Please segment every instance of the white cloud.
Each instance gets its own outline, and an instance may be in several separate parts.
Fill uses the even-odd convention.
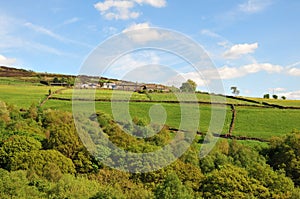
[[[194,80],[198,87],[199,86],[207,86],[208,80],[204,80],[198,72],[191,72],[187,73],[181,73],[180,76],[182,76],[185,80],[186,82],[189,79]]]
[[[217,68],[218,74],[214,71],[210,70],[202,71],[204,78],[209,79],[232,79],[241,77],[245,76],[249,74],[257,73],[263,71],[265,71],[269,73],[278,73],[282,72],[284,68],[282,66],[270,64],[271,63],[254,63],[252,64],[244,65],[240,67],[234,67],[224,66],[220,68]]]
[[[245,3],[238,5],[239,11],[249,14],[260,12],[264,10],[273,3],[272,2],[271,0],[247,0]]]
[[[126,35],[132,40],[137,43],[145,43],[149,41],[155,41],[163,39],[164,35],[158,32],[157,30],[153,29],[150,28],[150,24],[146,22],[146,23],[133,24],[121,32],[128,34]],[[130,32],[130,31],[139,30],[141,31]]]
[[[174,86],[178,88],[182,85],[182,83],[187,81],[189,79],[193,80],[199,87],[206,86],[208,82],[205,82],[197,72],[192,72],[188,73],[180,73],[171,77],[170,77],[164,82],[162,83],[168,86]]]
[[[139,17],[141,13],[139,12],[133,11],[134,7],[138,4],[141,5],[146,4],[154,7],[159,8],[166,6],[166,1],[164,0],[106,0],[103,2],[99,2],[94,5],[94,6],[106,19],[110,20],[114,19],[117,20],[122,20],[135,19]]]
[[[299,101],[300,97],[300,90],[296,91],[284,92],[279,94],[280,96],[284,96],[288,99],[298,99]]]
[[[141,51],[137,51],[137,52],[124,55],[119,58],[107,69],[107,73],[110,75],[118,76],[118,77],[122,78],[124,74],[134,71],[140,67],[144,67],[148,65],[158,65],[160,62],[160,57],[154,52]]]
[[[300,76],[300,68],[298,68],[292,67],[294,68],[290,68],[287,70],[287,74],[293,76]]]
[[[134,30],[142,29],[146,28],[150,28],[150,24],[146,22],[142,23],[134,24],[131,25],[127,28],[122,31],[125,32],[126,32]]]
[[[236,59],[243,55],[247,54],[252,53],[258,48],[258,43],[254,43],[250,44],[247,43],[243,44],[238,44],[233,46],[228,50],[225,53],[224,51],[223,57],[227,59]]]
[[[0,65],[3,65],[10,66],[16,63],[16,59],[12,58],[8,58],[0,54]]]
[[[160,8],[165,7],[167,3],[166,0],[135,0],[136,3],[137,1],[137,3],[142,5],[143,4],[147,4],[154,7]]]

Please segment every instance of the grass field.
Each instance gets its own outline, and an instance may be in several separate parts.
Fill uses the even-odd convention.
[[[0,96],[0,100],[5,102],[8,104],[14,105],[20,108],[27,108],[34,103],[35,104],[37,104],[43,100],[49,92],[49,89],[52,89],[52,91],[59,89],[59,87],[54,87],[42,86],[22,85],[1,85],[0,83],[0,91],[1,95]]]
[[[255,108],[248,108],[250,107],[245,108],[237,107],[237,116],[235,126],[233,133],[235,135],[254,137],[260,138],[269,139],[273,136],[280,136],[286,133],[290,132],[295,129],[300,130],[300,110],[286,110],[271,108],[267,109]]]
[[[257,101],[261,103],[264,102],[266,102],[270,104],[274,104],[283,106],[292,107],[300,107],[300,100],[288,100],[276,99],[278,100],[274,99],[270,99],[256,98],[247,98],[249,99]]]
[[[121,100],[119,99],[124,99],[124,97],[130,97],[131,100],[149,100],[149,99],[146,94],[139,93],[135,92],[119,91],[106,90],[102,90],[97,89],[95,92],[95,99],[103,99],[108,100],[113,98],[114,99]],[[54,97],[58,97],[68,99],[72,99],[73,92],[74,90],[72,89],[67,89],[53,95]],[[82,95],[83,99],[86,94],[90,94],[95,90],[80,89],[79,89],[75,91],[76,95],[76,96],[81,97]]]
[[[112,99],[124,99],[124,95],[125,96],[131,95],[130,99],[133,100],[157,101],[192,101],[209,102],[226,103],[238,105],[260,105],[255,103],[243,101],[242,100],[226,98],[222,96],[212,96],[208,94],[202,93],[191,94],[187,93],[148,93],[148,94],[133,92],[114,90],[101,90],[97,89],[95,92],[95,99],[103,99],[107,100]],[[73,89],[67,89],[60,92],[52,96],[68,99],[72,99]],[[80,89],[75,92],[80,96],[85,97],[85,94],[91,93],[91,90]]]
[[[207,132],[208,127],[211,119],[211,107],[208,105],[195,105],[197,104],[189,105],[182,105],[187,107],[185,110],[186,114],[181,115],[180,104],[172,104],[164,103],[160,105],[165,109],[166,113],[166,120],[165,124],[171,127],[176,128],[180,128],[181,118],[184,117],[186,122],[185,125],[190,126],[194,125],[187,122],[193,122],[193,117],[188,114],[189,109],[194,109],[199,107],[200,119],[199,126],[198,130],[202,132]],[[131,118],[138,118],[143,120],[148,123],[150,122],[150,118],[149,114],[150,108],[156,105],[153,103],[140,103],[130,102],[128,109],[130,113]],[[72,111],[72,101],[49,100],[44,106],[44,108],[59,109],[59,110]],[[112,104],[109,102],[95,102],[95,107],[96,111],[101,111],[110,115],[112,115]],[[222,133],[227,133],[230,123],[230,110],[225,107],[226,115],[223,131]],[[223,109],[216,107],[216,112],[224,110]],[[161,115],[154,116],[154,118],[159,118]],[[85,107],[84,103],[81,105]],[[120,112],[119,115],[124,113]]]
[[[300,110],[284,110],[273,108],[236,107],[237,111],[237,116],[233,135],[253,137],[269,139],[273,136],[281,136],[295,129],[300,130]],[[50,88],[53,92],[61,87],[38,86],[23,84],[0,84],[0,100],[16,106],[20,108],[28,108],[32,103],[37,104],[45,98]],[[172,127],[178,128],[181,121],[181,117],[188,118],[185,125],[193,125],[193,117],[186,113],[181,113],[180,108],[180,104],[166,103],[160,105],[165,109],[167,117],[166,124]],[[148,122],[150,121],[149,110],[156,104],[152,102],[145,102],[141,103],[133,102],[129,102],[129,108],[130,114],[132,118],[140,118]],[[131,93],[131,99],[137,100],[154,101],[172,101],[178,99],[173,93],[150,93],[148,97],[147,94]],[[199,131],[206,132],[208,128],[211,116],[211,109],[210,105],[188,104],[192,111],[195,108],[200,107],[200,122]],[[42,108],[46,109],[50,108],[68,111],[72,111],[72,101],[48,100]],[[115,99],[122,99],[125,94],[129,94],[125,91],[97,90],[95,99],[111,99],[113,94]],[[111,102],[95,102],[96,111],[102,111],[108,114],[112,114]],[[300,101],[282,100],[268,100],[269,103],[275,103],[287,106],[295,105],[300,107]],[[230,124],[231,116],[231,112],[228,105],[226,110],[226,117],[224,127],[222,133],[227,133]],[[67,89],[53,96],[71,99],[72,95],[72,89]],[[210,101],[210,96],[206,94],[197,94],[197,99],[206,102]],[[226,99],[228,103],[239,104],[246,103],[240,100]],[[256,99],[263,101],[265,99]],[[84,89],[82,93],[84,96]],[[216,96],[221,98],[223,96]]]

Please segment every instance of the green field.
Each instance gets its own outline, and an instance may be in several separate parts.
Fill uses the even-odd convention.
[[[124,97],[130,97],[131,100],[149,100],[149,99],[146,94],[139,93],[135,92],[122,91],[102,90],[98,89],[94,90],[82,89],[77,89],[75,90],[76,96],[84,98],[86,96],[84,95],[95,94],[95,99],[101,99],[108,100],[113,99],[117,100],[124,99]],[[72,99],[73,95],[74,89],[67,89],[53,95],[54,97],[58,97],[68,99]]]
[[[16,106],[20,108],[27,108],[34,103],[34,104],[38,104],[39,103],[44,99],[45,99],[49,92],[49,89],[53,90],[51,91],[58,90],[60,87],[37,86],[27,85],[1,85],[0,83],[0,91],[1,95],[0,96],[0,100],[6,102],[7,104]]]
[[[274,99],[270,99],[256,98],[247,98],[249,99],[257,101],[261,103],[265,102],[271,104],[279,105],[289,107],[300,107],[300,100],[290,100],[286,99],[288,100],[276,99],[278,100]]]
[[[250,107],[245,108],[237,107],[237,116],[235,126],[233,133],[234,135],[254,137],[260,138],[269,139],[273,136],[280,136],[286,133],[290,132],[295,129],[300,129],[300,110],[286,110],[271,108],[248,108]]]
[[[181,118],[182,117],[186,118],[185,122],[193,122],[192,116],[188,114],[184,115],[181,115],[180,104],[172,104],[164,103],[160,105],[165,109],[167,117],[165,124],[171,127],[176,128],[180,128]],[[138,118],[142,119],[148,123],[150,122],[149,110],[156,104],[154,103],[141,103],[131,102],[128,109],[130,113],[131,118]],[[211,109],[210,105],[199,105],[194,104],[190,105],[182,105],[187,107],[187,111],[189,108],[193,109],[199,107],[200,119],[199,126],[198,130],[202,132],[207,132],[208,127],[211,119]],[[58,109],[68,111],[72,111],[72,101],[49,100],[44,106],[44,108]],[[96,111],[101,111],[110,115],[112,115],[112,104],[109,102],[96,102],[95,107]],[[224,123],[223,133],[226,133],[228,130],[230,122],[230,117],[231,117],[229,109],[225,107],[224,112],[225,110],[226,117]],[[224,110],[222,107],[216,107],[216,112]],[[82,103],[83,108],[85,105],[85,103]],[[122,104],[125,106],[127,104]],[[185,125],[189,125],[188,123]]]
[[[295,129],[300,129],[300,110],[285,110],[273,108],[245,107],[236,106],[237,114],[233,135],[240,136],[244,136],[269,139],[273,136],[281,136]],[[142,100],[150,102],[130,102],[129,109],[131,118],[139,118],[149,123],[150,119],[149,112],[154,105],[156,105],[155,101],[177,101],[177,95],[170,93],[159,93],[141,94],[133,92],[104,90],[96,90],[95,99],[103,99],[107,100],[112,99],[124,99],[124,95],[130,96],[130,100]],[[0,100],[20,108],[27,108],[34,103],[37,104],[47,97],[49,89],[56,91],[62,87],[37,86],[25,84],[0,84]],[[186,125],[193,125],[193,118],[189,113],[181,114],[180,108],[180,104],[177,104],[164,102],[160,104],[165,111],[167,116],[165,124],[175,128],[180,128],[181,116],[187,118]],[[207,132],[211,117],[211,105],[205,105],[191,104],[186,106],[192,109],[199,107],[200,113],[200,125],[198,130],[202,132]],[[45,109],[55,109],[68,111],[72,111],[72,101],[66,101],[51,99],[46,102],[43,107]],[[101,111],[106,113],[112,115],[111,102],[95,102],[96,111]],[[268,100],[269,103],[280,104],[286,106],[292,106],[290,105],[300,106],[300,101],[282,100]],[[222,133],[227,133],[229,128],[231,117],[231,111],[229,106],[225,107],[226,116],[224,126]],[[68,99],[72,98],[73,89],[67,89],[53,95],[56,97]],[[207,94],[201,94],[197,93],[196,96],[200,102],[209,102],[211,97]],[[227,98],[225,102],[235,104],[243,104],[252,105],[241,100],[229,99]],[[92,91],[82,89],[79,93],[84,96]],[[215,96],[217,101],[224,101],[224,97],[220,96]],[[185,94],[186,98],[180,97],[184,94],[179,94],[179,99],[189,99],[189,94]],[[258,98],[257,101],[266,101]]]
[[[108,100],[113,98],[117,100],[120,99],[124,99],[124,96],[128,97],[129,95],[131,100],[136,100],[159,101],[196,101],[205,102],[226,103],[238,105],[260,105],[255,103],[236,99],[232,99],[223,97],[224,96],[211,95],[203,93],[197,93],[193,94],[185,93],[146,93],[148,94],[141,93],[124,91],[114,90],[105,90],[95,89],[95,99],[103,99]],[[52,96],[57,97],[68,99],[72,99],[72,94],[73,96],[74,89],[66,89],[57,94]],[[94,91],[82,89],[77,89],[79,90],[75,90],[76,95],[84,97],[86,93],[87,94],[93,93]]]

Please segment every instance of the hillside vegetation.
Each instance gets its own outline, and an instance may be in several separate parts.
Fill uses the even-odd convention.
[[[72,114],[72,88],[45,85],[37,82],[43,75],[22,70],[19,76],[12,72],[5,77],[0,78],[0,198],[148,198],[289,198],[296,199],[300,198],[300,151],[300,112],[297,101],[271,100],[266,105],[262,99],[225,98],[225,96],[216,96],[216,102],[223,102],[212,106],[209,94],[197,92],[195,101],[180,104],[177,99],[184,99],[180,93],[129,93],[125,91],[115,91],[97,89],[95,93],[95,106],[96,114],[80,118],[86,126],[90,137],[95,141],[93,151],[88,151],[79,137]],[[147,162],[130,162],[129,156],[122,154],[116,149],[105,147],[106,138],[121,149],[134,153],[154,152],[160,150],[176,137],[186,141],[189,132],[181,131],[180,124],[182,118],[181,105],[191,109],[200,108],[200,125],[198,131],[187,150],[178,158],[172,155],[168,156],[170,164],[160,170]],[[213,111],[225,111],[226,115],[222,132],[214,132],[221,137],[211,152],[200,160],[201,147],[209,145],[209,140],[203,141],[207,133]],[[128,105],[132,121],[115,122],[110,99],[122,100],[124,95],[131,95]],[[165,125],[159,128],[157,124],[150,123],[149,110],[158,103],[164,108],[167,116]],[[146,166],[156,171],[131,173],[125,171],[131,168],[141,169]],[[193,115],[185,114],[187,125],[194,120]],[[109,168],[102,162],[109,162],[118,169]],[[180,150],[174,145],[170,145],[170,151]],[[158,161],[166,161],[160,157],[152,157]],[[144,139],[137,136],[154,135]],[[129,135],[126,130],[130,130],[133,135]],[[271,106],[276,103],[281,106]]]

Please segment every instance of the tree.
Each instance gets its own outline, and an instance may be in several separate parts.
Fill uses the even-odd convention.
[[[6,199],[11,198],[27,198],[38,199],[43,198],[43,194],[35,187],[29,185],[29,181],[26,177],[26,171],[21,171],[9,172],[5,170],[1,169],[0,170],[0,198]]]
[[[232,86],[231,89],[233,94],[237,96],[238,96],[240,92],[237,88],[236,86]]]
[[[20,136],[16,135],[11,137],[5,142],[4,142],[0,149],[0,166],[5,169],[10,170],[12,166],[12,162],[15,157],[18,156],[19,153],[24,152],[36,151],[41,149],[42,148],[41,143],[33,138],[24,136]]]
[[[56,77],[55,78],[54,76],[53,83],[60,83],[59,79]]]
[[[278,96],[274,94],[272,95],[273,99],[278,99]]]
[[[180,90],[183,92],[195,92],[197,85],[193,80],[189,79],[185,82],[181,84],[183,85],[180,87]]]
[[[260,182],[253,178],[249,177],[248,173],[245,169],[241,168],[231,165],[225,165],[219,170],[215,170],[208,174],[206,180],[204,181],[202,191],[203,189],[204,198],[270,198],[270,194],[267,188],[263,186]]]
[[[281,96],[282,101],[283,100],[286,100],[286,97],[285,96]]]
[[[174,199],[180,199],[193,198],[191,192],[188,188],[184,186],[178,177],[175,173],[172,173],[168,175],[163,182],[164,183],[159,184],[155,190],[155,198]]]
[[[300,144],[300,133],[299,131],[295,131],[287,135],[282,138],[275,138],[271,140],[270,148],[267,153],[268,158],[269,156],[268,162],[273,168],[277,170],[284,169],[285,172],[288,177],[291,177],[295,184],[299,186],[300,184],[300,152],[299,148]]]
[[[270,94],[264,94],[263,98],[265,99],[269,99],[270,98]]]

